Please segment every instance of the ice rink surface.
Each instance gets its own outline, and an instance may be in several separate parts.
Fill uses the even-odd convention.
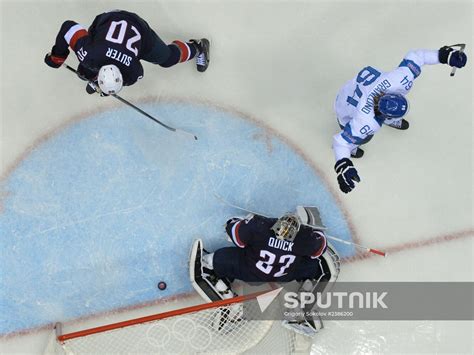
[[[190,1],[123,2],[101,1],[1,1],[2,70],[1,107],[0,268],[1,353],[41,353],[52,321],[64,321],[73,326],[76,318],[101,314],[152,302],[160,297],[186,293],[191,290],[184,276],[188,245],[193,238],[206,233],[213,248],[225,244],[219,231],[226,217],[236,213],[214,199],[214,191],[234,202],[276,215],[299,203],[318,204],[331,234],[390,252],[388,258],[368,257],[334,244],[346,259],[339,279],[346,281],[473,281],[472,202],[472,1]],[[165,41],[208,36],[212,45],[211,67],[203,74],[196,72],[191,62],[166,69],[144,62],[145,76],[139,83],[122,91],[121,95],[175,126],[195,132],[200,138],[197,143],[184,141],[111,99],[86,95],[83,84],[65,69],[51,70],[43,62],[63,21],[71,18],[87,27],[98,13],[118,7],[142,15]],[[425,66],[410,93],[410,130],[402,132],[384,127],[365,148],[365,157],[355,162],[363,181],[347,196],[339,192],[333,168],[332,137],[338,130],[332,108],[337,89],[367,64],[386,71],[395,68],[409,49],[434,49],[453,43],[467,43],[468,65],[450,78],[448,66]],[[314,340],[313,353],[473,353],[473,322],[407,322],[331,322]],[[160,276],[170,280],[166,296],[151,288]],[[78,60],[71,55],[68,61],[74,66]]]

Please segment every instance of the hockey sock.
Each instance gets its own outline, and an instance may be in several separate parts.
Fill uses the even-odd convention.
[[[159,65],[163,67],[170,67],[179,63],[188,61],[194,58],[198,54],[199,50],[195,43],[179,41],[180,40],[175,40],[167,47],[171,50],[171,54],[167,61]]]

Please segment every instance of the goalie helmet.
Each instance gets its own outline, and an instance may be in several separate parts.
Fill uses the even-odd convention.
[[[98,79],[98,84],[102,92],[108,95],[113,94],[117,94],[122,88],[123,84],[123,80],[122,75],[118,67],[114,65],[106,65],[101,67],[99,71],[97,81]]]
[[[383,118],[392,119],[401,118],[406,115],[409,109],[409,104],[407,100],[403,95],[399,94],[385,94],[379,97],[375,105],[375,111],[380,114]]]
[[[301,221],[299,217],[295,214],[291,213],[287,213],[279,218],[275,224],[271,228],[274,232],[277,238],[282,240],[293,241],[301,227]]]

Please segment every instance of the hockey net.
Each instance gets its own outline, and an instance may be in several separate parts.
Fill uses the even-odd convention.
[[[293,332],[283,327],[279,321],[250,320],[257,318],[259,310],[256,306],[256,295],[236,297],[232,299],[199,305],[107,325],[66,334],[57,334],[53,342],[53,351],[48,353],[61,354],[221,354],[288,354],[298,352],[308,353],[309,343]],[[245,315],[241,312],[245,303]],[[253,306],[247,307],[250,302]]]

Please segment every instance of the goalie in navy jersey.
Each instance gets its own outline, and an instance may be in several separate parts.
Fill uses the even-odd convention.
[[[196,58],[197,71],[203,72],[207,69],[209,62],[209,43],[207,39],[183,41],[176,40],[169,44],[165,44],[149,25],[146,21],[136,14],[121,10],[115,10],[98,15],[88,29],[73,21],[68,20],[63,23],[56,38],[56,41],[50,53],[46,54],[44,61],[50,67],[57,68],[61,67],[69,55],[70,49],[74,51],[80,63],[77,72],[81,79],[89,81],[86,89],[89,94],[99,92],[103,95],[117,94],[125,86],[130,86],[143,77],[144,73],[140,59],[167,68]]]
[[[190,258],[190,279],[197,292],[208,302],[231,298],[237,296],[232,289],[232,282],[237,279],[247,282],[275,282],[279,283],[297,281],[303,284],[305,280],[317,283],[335,282],[338,276],[340,263],[338,254],[329,244],[324,233],[325,228],[320,220],[317,208],[299,206],[296,213],[288,213],[279,218],[269,218],[257,215],[251,214],[244,218],[233,218],[227,221],[225,228],[227,234],[235,246],[222,248],[210,253],[205,250],[201,239],[196,240],[193,245]],[[323,324],[316,324],[310,319],[301,319],[288,322],[290,327],[307,335],[315,333]]]

